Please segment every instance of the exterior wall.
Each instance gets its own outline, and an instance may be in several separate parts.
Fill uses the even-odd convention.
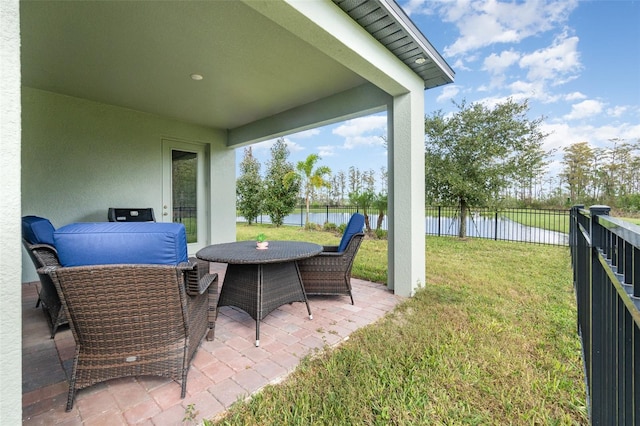
[[[0,157],[0,178],[2,183],[0,190],[0,263],[1,271],[0,286],[2,292],[0,314],[0,357],[2,361],[0,371],[0,425],[17,425],[21,423],[21,402],[22,398],[21,373],[22,369],[21,346],[21,285],[20,287],[21,265],[18,261],[20,254],[20,82],[20,56],[19,3],[15,0],[0,1],[0,115],[0,138],[2,149]]]
[[[108,206],[154,207],[157,219],[161,221],[163,176],[162,139],[210,143],[211,158],[219,156],[228,161],[219,161],[211,174],[212,181],[235,181],[235,152],[226,148],[226,132],[187,124],[144,113],[34,89],[22,87],[22,215],[37,215],[49,218],[56,228],[72,222],[105,221]],[[214,187],[218,193],[209,195],[211,199],[235,199],[235,189],[230,185],[219,185]],[[34,267],[23,251],[23,281],[37,280]],[[215,209],[235,212],[235,202],[221,204],[215,202]],[[235,240],[235,234],[225,235],[215,232],[216,236],[210,240]],[[231,226],[216,226],[215,230],[226,230]]]

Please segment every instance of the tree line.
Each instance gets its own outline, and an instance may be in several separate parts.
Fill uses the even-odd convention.
[[[293,212],[296,206],[302,204],[306,205],[306,223],[309,227],[309,212],[313,204],[319,203],[332,206],[355,205],[364,211],[366,231],[371,232],[372,228],[369,219],[369,213],[373,211],[377,212],[376,230],[380,230],[387,205],[387,172],[383,167],[378,174],[373,170],[361,171],[354,167],[350,167],[348,172],[340,171],[334,174],[329,167],[316,164],[322,159],[316,154],[311,154],[304,161],[300,161],[295,165],[287,159],[290,153],[284,140],[280,137],[271,148],[271,157],[267,164],[264,174],[261,173],[262,164],[253,156],[251,147],[245,148],[243,158],[239,165],[240,173],[236,183],[237,207],[239,213],[251,224],[262,214],[267,214],[274,225],[281,226],[285,216]]]
[[[640,141],[633,144],[620,138],[610,139],[612,146],[603,148],[592,147],[588,142],[578,142],[564,148],[562,179],[566,182],[569,199],[574,203],[581,203],[586,205],[599,204],[604,204],[630,211],[640,212]]]

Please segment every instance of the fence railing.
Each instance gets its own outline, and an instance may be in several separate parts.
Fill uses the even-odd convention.
[[[567,246],[569,242],[569,210],[555,209],[503,209],[473,208],[469,213],[466,220],[467,237],[488,238],[496,240],[524,242]],[[461,221],[459,208],[443,206],[425,207],[425,231],[426,235],[447,236],[457,236]],[[320,225],[331,223],[338,225],[347,223],[352,213],[364,211],[356,206],[321,206],[310,209],[310,222]],[[306,219],[306,206],[299,206],[295,213],[285,216],[284,225],[304,226]],[[367,209],[371,229],[377,229],[379,216],[376,210]],[[388,231],[388,217],[384,215],[380,223],[380,229]],[[260,215],[257,219],[257,223],[270,223],[269,215]],[[243,217],[237,220],[244,221]]]
[[[498,210],[486,208],[474,208],[469,210],[466,220],[466,237],[488,238],[496,240],[524,242],[567,246],[569,242],[569,210],[557,209],[530,209],[502,208]],[[446,235],[458,235],[461,221],[459,207],[434,206],[426,208],[426,234],[439,236]]]
[[[577,305],[577,325],[582,344],[589,414],[592,425],[640,425],[640,227],[609,216],[610,209],[605,206],[594,206],[586,211],[582,205],[571,208],[570,244],[574,283]]]

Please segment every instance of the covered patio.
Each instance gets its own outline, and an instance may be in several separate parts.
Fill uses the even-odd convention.
[[[18,331],[27,309],[21,305],[23,284],[36,281],[37,275],[20,243],[20,216],[35,215],[49,218],[56,228],[70,223],[105,221],[108,207],[152,207],[159,221],[172,221],[175,201],[171,192],[171,162],[174,151],[192,154],[198,159],[198,236],[189,246],[190,255],[206,245],[235,241],[235,150],[239,147],[332,123],[379,112],[387,112],[389,211],[388,289],[396,295],[409,298],[425,281],[424,224],[424,90],[453,82],[454,72],[394,0],[130,2],[56,1],[36,2],[12,0],[0,3],[2,51],[1,90],[3,101],[2,211],[0,223],[4,291],[0,311],[3,390],[0,396],[0,423],[14,424],[19,417],[21,351],[27,350]]]
[[[268,384],[278,383],[296,368],[302,359],[324,348],[338,345],[358,329],[374,322],[391,310],[402,300],[382,285],[352,278],[353,293],[359,303],[351,305],[348,297],[309,297],[314,320],[309,320],[303,303],[288,304],[271,313],[263,320],[261,346],[254,347],[255,322],[248,314],[234,308],[220,307],[214,341],[203,341],[192,362],[187,381],[187,396],[180,399],[180,385],[175,381],[158,377],[137,377],[111,380],[79,391],[72,411],[65,412],[68,385],[67,378],[70,373],[74,350],[73,336],[66,325],[50,340],[45,317],[40,309],[35,307],[37,282],[22,285],[23,339],[23,383],[22,404],[24,425],[75,424],[107,424],[111,425],[142,424],[181,424],[190,411],[196,423],[222,415],[235,402],[249,397]],[[224,277],[225,265],[212,263],[212,271]]]

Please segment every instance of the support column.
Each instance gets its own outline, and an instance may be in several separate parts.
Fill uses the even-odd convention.
[[[20,60],[20,35],[19,2],[15,0],[2,0],[0,4],[0,89],[0,115],[2,119],[0,123],[0,140],[2,140],[2,154],[0,158],[0,177],[3,184],[0,190],[1,203],[0,208],[0,261],[2,272],[2,297],[0,313],[0,358],[2,362],[0,369],[0,424],[7,425],[20,424],[22,416],[22,387],[21,374],[22,370],[21,319],[21,280],[22,272],[20,259],[22,250],[20,221],[21,213],[21,109]]]
[[[393,102],[388,109],[388,141],[389,197],[388,286],[398,295],[408,297],[413,296],[417,288],[425,285],[425,232],[424,133],[424,95],[422,88],[394,97]]]

